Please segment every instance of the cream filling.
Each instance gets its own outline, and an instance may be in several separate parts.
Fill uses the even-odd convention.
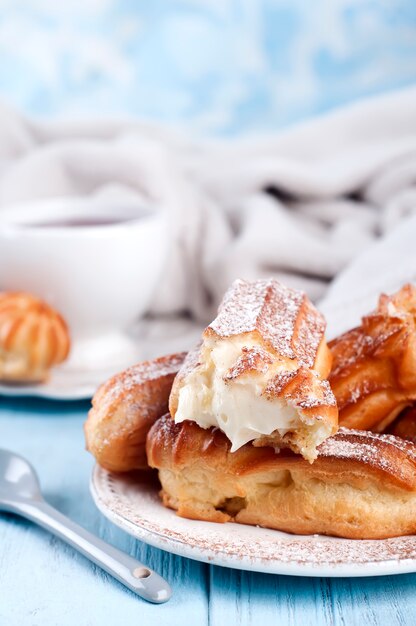
[[[261,395],[267,385],[270,376],[278,371],[280,365],[274,362],[266,373],[251,372],[232,380],[225,381],[224,377],[242,354],[242,347],[252,347],[256,345],[254,341],[231,340],[205,340],[202,352],[202,364],[188,375],[179,393],[178,406],[175,416],[175,423],[190,419],[203,428],[216,427],[222,430],[231,442],[231,451],[235,451],[246,443],[263,435],[269,435],[276,430],[283,436],[288,430],[295,429],[301,425],[301,420],[295,408],[279,400],[269,400]]]

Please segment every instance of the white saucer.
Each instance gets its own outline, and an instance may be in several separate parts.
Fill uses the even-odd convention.
[[[76,343],[72,346],[70,357],[66,362],[52,370],[49,378],[45,383],[31,384],[0,384],[0,394],[11,396],[34,396],[52,399],[71,400],[90,399],[94,394],[98,386],[114,374],[143,359],[142,352],[134,339],[125,334],[121,335],[116,334],[98,339]]]
[[[16,396],[30,396],[60,400],[75,400],[90,399],[94,394],[98,386],[112,374],[116,371],[113,369],[100,370],[87,368],[74,370],[63,366],[54,371],[47,382],[40,384],[22,385],[0,384],[0,395],[15,397]]]
[[[155,476],[147,472],[131,475],[113,474],[95,465],[90,485],[92,496],[97,506],[108,519],[139,540],[172,553],[208,563],[239,569],[269,573],[301,576],[350,577],[375,576],[416,572],[416,536],[401,537],[383,540],[349,540],[315,535],[311,536],[292,535],[262,528],[231,523],[217,524],[180,518],[171,510],[162,506],[158,493],[160,487]]]
[[[182,317],[174,318],[168,317],[160,320],[142,319],[128,333],[108,335],[97,340],[73,344],[68,361],[52,370],[50,378],[44,383],[27,385],[21,384],[0,384],[0,395],[13,396],[35,396],[49,399],[66,400],[91,399],[99,385],[118,372],[138,362],[159,356],[183,351],[196,343],[201,331],[201,326]]]

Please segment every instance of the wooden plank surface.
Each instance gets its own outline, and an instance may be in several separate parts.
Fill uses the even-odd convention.
[[[89,494],[89,478],[93,462],[84,449],[82,426],[88,407],[88,403],[64,403],[30,400],[0,398],[0,447],[15,450],[28,458],[38,471],[46,499],[62,512],[104,539],[147,563],[168,579],[175,592],[169,604],[158,606],[145,603],[59,540],[24,520],[6,514],[0,515],[0,626],[112,626],[118,624],[139,624],[143,626],[222,626],[226,624],[240,626],[297,625],[316,626],[333,625],[372,626],[377,624],[393,626],[416,625],[416,575],[410,575],[357,579],[314,579],[266,575],[210,566],[175,556],[140,543],[108,522],[96,509]]]

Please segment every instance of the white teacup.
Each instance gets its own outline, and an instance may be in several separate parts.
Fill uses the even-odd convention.
[[[70,327],[74,348],[71,361],[78,360],[117,359],[116,355],[128,362],[127,352],[132,343],[125,340],[125,332],[136,318],[146,310],[159,281],[166,254],[167,225],[163,211],[158,212],[142,209],[135,203],[121,203],[68,198],[37,201],[0,211],[0,290],[21,290],[30,292],[44,299],[61,312]]]

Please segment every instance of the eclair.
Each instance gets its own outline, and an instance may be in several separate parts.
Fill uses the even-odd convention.
[[[339,423],[345,427],[384,432],[402,411],[416,401],[416,288],[408,283],[393,296],[381,295],[376,310],[363,318],[360,326],[354,328],[329,343],[333,359],[329,380],[339,408]]]
[[[335,398],[326,379],[331,366],[331,355],[325,340],[325,320],[303,292],[288,288],[274,279],[249,282],[237,279],[226,293],[215,319],[204,331],[201,344],[188,355],[174,382],[169,403],[170,412],[176,423],[191,420],[203,428],[218,427],[230,440],[232,453],[250,441],[256,446],[288,447],[312,462],[316,456],[319,444],[336,432],[338,415]]]
[[[391,435],[383,435],[341,428],[337,433],[319,446],[316,460],[311,464],[285,448],[277,451],[273,447],[256,448],[249,442],[232,453],[229,439],[217,428],[203,429],[191,420],[176,424],[167,414],[155,422],[147,436],[147,455],[150,466],[158,469],[162,490],[161,495],[164,505],[177,511],[178,515],[188,518],[216,522],[233,522],[256,525],[297,534],[323,534],[355,539],[382,539],[416,532],[416,446]]]
[[[176,353],[140,363],[116,374],[100,386],[93,397],[92,404],[84,429],[87,449],[91,452],[101,466],[111,471],[122,472],[148,469],[145,447],[147,434],[153,423],[167,411],[169,396],[174,378],[185,358],[185,353]]]

